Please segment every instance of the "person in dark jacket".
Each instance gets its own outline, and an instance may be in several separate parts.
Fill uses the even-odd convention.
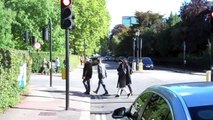
[[[106,85],[105,85],[103,80],[106,78],[107,78],[107,74],[105,64],[104,65],[101,61],[101,58],[98,58],[98,64],[97,68],[98,76],[99,79],[97,89],[93,92],[97,94],[99,90],[101,84],[104,89],[105,93],[102,95],[108,95],[108,92],[106,88]]]
[[[131,86],[130,86],[132,83],[131,78],[132,70],[130,66],[131,65],[129,65],[127,60],[124,60],[124,62],[126,70],[126,84],[128,87],[131,95],[133,95]]]
[[[130,94],[128,89],[126,89],[126,74],[127,70],[126,72],[126,66],[124,62],[125,61],[119,60],[120,64],[119,62],[119,65],[117,69],[118,73],[118,81],[117,85],[118,91],[117,95],[114,97],[119,97],[121,95],[121,91],[123,91],[124,90],[127,94],[128,98]]]
[[[85,64],[84,63],[83,74],[82,78],[83,80],[83,84],[86,90],[87,91],[83,93],[90,95],[88,94],[90,94],[90,80],[92,77],[92,65],[88,58],[87,57]]]

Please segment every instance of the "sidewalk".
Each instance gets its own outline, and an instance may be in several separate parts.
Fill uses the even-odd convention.
[[[53,82],[59,83],[62,81],[62,84],[56,85],[58,86],[54,85],[53,87],[49,87],[46,83],[50,82],[49,81],[49,76],[45,75],[37,75],[33,74],[31,77],[32,82],[31,83],[29,89],[29,94],[25,96],[23,96],[22,101],[14,107],[9,109],[4,112],[6,113],[0,113],[0,120],[89,120],[90,118],[90,96],[89,96],[82,94],[84,91],[84,89],[78,87],[74,88],[75,87],[70,87],[69,105],[69,109],[65,110],[66,101],[65,100],[66,93],[65,92],[65,81],[61,80],[61,77],[53,75]],[[81,69],[78,69],[73,71],[69,74],[76,75],[80,75],[79,70]],[[36,81],[43,83],[41,82],[45,83],[40,85],[38,84],[34,84],[38,82]]]

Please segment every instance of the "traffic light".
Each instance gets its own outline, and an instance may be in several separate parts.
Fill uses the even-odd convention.
[[[28,32],[25,31],[23,35],[23,41],[26,43],[28,40]]]
[[[74,28],[75,24],[74,26],[74,21],[73,21],[75,18],[74,12],[72,10],[72,0],[61,0],[61,28],[64,29],[70,29]]]
[[[43,28],[42,31],[42,36],[43,40],[48,40],[48,28]]]
[[[35,43],[35,38],[36,40],[35,36],[31,36],[30,44],[32,47]]]

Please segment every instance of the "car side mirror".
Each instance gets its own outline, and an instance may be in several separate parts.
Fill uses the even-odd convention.
[[[116,119],[119,118],[123,118],[124,117],[126,112],[126,108],[124,107],[120,107],[122,108],[115,109],[112,114],[112,117]]]

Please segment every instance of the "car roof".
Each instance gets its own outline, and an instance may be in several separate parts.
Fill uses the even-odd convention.
[[[158,90],[158,93],[161,88],[161,92],[167,92],[171,94],[175,94],[177,98],[178,97],[180,98],[178,99],[183,99],[187,106],[187,107],[202,106],[209,105],[213,105],[213,83],[211,82],[191,82],[189,83],[179,83],[163,85],[153,87],[153,89]],[[163,93],[164,95],[166,94],[164,93]]]

